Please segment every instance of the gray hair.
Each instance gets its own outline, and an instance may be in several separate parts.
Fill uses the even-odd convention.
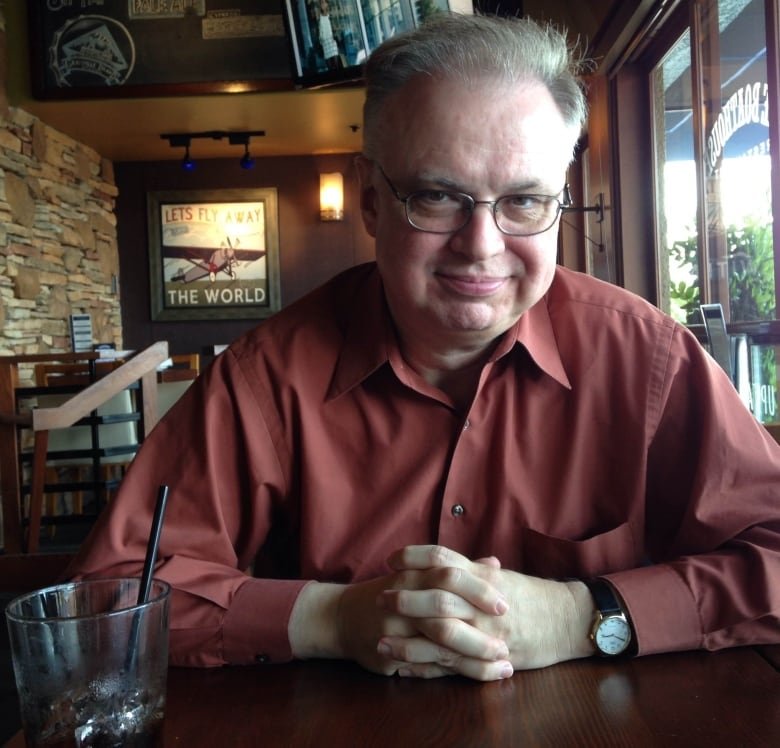
[[[577,54],[577,48],[569,44],[564,32],[550,25],[541,26],[529,18],[513,18],[440,12],[432,16],[418,28],[392,37],[377,48],[369,58],[365,69],[366,97],[364,107],[364,152],[371,158],[377,157],[383,122],[382,109],[387,97],[418,75],[438,76],[458,79],[467,84],[478,82],[486,75],[494,75],[497,82],[514,83],[530,79],[539,81],[549,89],[567,126],[579,134],[587,118],[587,105],[584,92],[578,76],[587,64]]]

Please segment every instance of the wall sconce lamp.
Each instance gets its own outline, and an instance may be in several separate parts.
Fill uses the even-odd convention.
[[[323,221],[340,221],[344,219],[343,201],[344,197],[343,192],[343,177],[341,173],[337,172],[331,173],[324,173],[320,175],[320,219]]]
[[[203,132],[187,133],[173,133],[161,134],[161,139],[168,140],[170,147],[185,147],[185,153],[181,163],[181,168],[186,171],[191,171],[195,170],[196,162],[190,157],[190,147],[193,139],[209,139],[218,140],[227,139],[230,145],[244,145],[244,153],[239,162],[242,169],[248,170],[254,168],[255,162],[250,153],[249,147],[251,138],[265,136],[265,131],[245,131],[233,132],[216,130]]]

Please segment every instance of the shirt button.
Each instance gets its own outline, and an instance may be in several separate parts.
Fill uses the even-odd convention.
[[[266,654],[257,654],[255,657],[255,662],[258,664],[267,664],[271,661],[270,660],[269,656]]]
[[[451,510],[452,515],[457,518],[462,516],[465,512],[465,508],[460,504],[455,504]]]

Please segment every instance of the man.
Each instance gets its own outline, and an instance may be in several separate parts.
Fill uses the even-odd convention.
[[[456,673],[485,681],[576,657],[654,652],[777,641],[780,610],[780,450],[746,410],[726,377],[686,330],[630,293],[554,266],[566,171],[586,112],[564,37],[526,21],[441,14],[420,29],[389,41],[373,54],[368,66],[364,156],[359,159],[364,224],[376,241],[376,263],[349,270],[240,339],[212,365],[152,433],[72,569],[79,575],[138,574],[158,484],[170,484],[171,494],[156,575],[174,586],[171,657],[178,664],[209,665],[317,657],[349,658],[378,673],[433,677]]]

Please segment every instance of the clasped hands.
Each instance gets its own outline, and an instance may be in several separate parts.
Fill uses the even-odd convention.
[[[560,582],[533,577],[502,568],[495,557],[471,560],[443,546],[406,546],[387,559],[392,571],[388,576],[349,585],[310,585],[301,594],[307,601],[293,611],[290,632],[295,656],[328,656],[352,659],[376,673],[428,678],[459,674],[479,680],[495,680],[511,676],[516,669],[538,668],[571,658],[587,656],[593,652],[587,636],[594,606],[588,589],[580,582]],[[320,639],[316,645],[306,641],[306,631]],[[313,626],[321,626],[317,635]]]

